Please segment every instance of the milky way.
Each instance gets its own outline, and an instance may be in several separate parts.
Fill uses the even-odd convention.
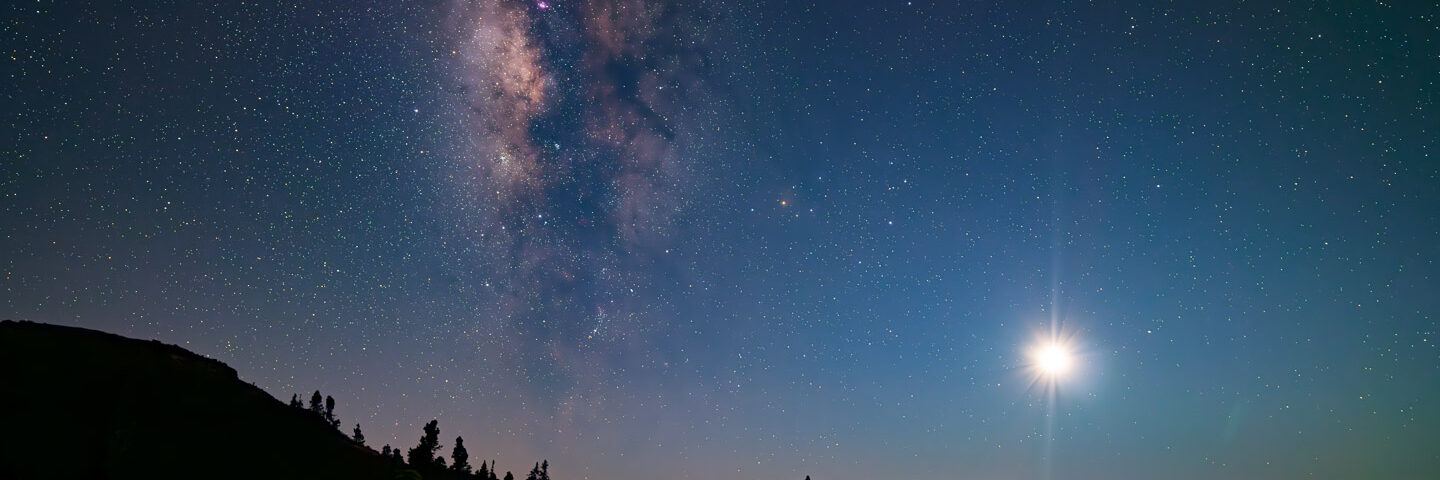
[[[666,299],[678,279],[655,276],[674,267],[666,257],[690,207],[705,186],[702,173],[713,159],[700,150],[715,109],[707,104],[707,60],[697,14],[663,2],[601,1],[543,7],[528,2],[460,2],[453,4],[448,26],[454,43],[452,87],[458,96],[457,156],[456,200],[478,245],[473,260],[483,265],[476,273],[490,288],[491,315],[501,320],[511,368],[520,373],[521,383],[546,391],[547,396],[593,404],[604,400],[604,387],[615,370],[659,363],[650,345],[676,314]],[[634,351],[642,352],[621,362],[619,355]]]

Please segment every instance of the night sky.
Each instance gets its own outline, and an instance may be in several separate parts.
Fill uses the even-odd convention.
[[[1437,158],[1440,7],[1433,2],[804,2],[462,0],[433,2],[10,2],[0,10],[0,159],[0,315],[159,339],[220,360],[280,399],[317,390],[335,397],[346,432],[358,421],[371,445],[414,446],[426,421],[439,418],[444,455],[462,434],[471,456],[519,473],[544,457],[559,480],[993,478],[997,479],[1440,478],[1440,164]],[[1031,351],[1056,340],[1074,356],[1063,375],[1040,372]]]

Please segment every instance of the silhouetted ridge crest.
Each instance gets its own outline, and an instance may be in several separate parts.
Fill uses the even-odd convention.
[[[185,478],[324,478],[389,479],[408,469],[364,446],[337,428],[332,399],[328,415],[315,415],[287,405],[255,386],[240,380],[235,370],[223,363],[159,341],[138,340],[83,328],[7,320],[0,322],[0,385],[4,385],[0,410],[0,479]],[[424,478],[448,478],[426,473]]]
[[[417,446],[408,449],[409,461],[402,457],[402,447],[383,446],[379,452],[368,447],[359,423],[348,434],[341,431],[336,399],[314,391],[307,406],[298,393],[284,403],[258,387],[240,380],[235,370],[221,362],[156,340],[144,341],[88,329],[31,322],[0,320],[0,384],[6,388],[0,399],[0,480],[58,479],[303,478],[391,479],[401,478],[501,480],[495,460],[480,460],[478,469],[472,465],[462,437],[455,437],[447,466],[437,419],[426,423]],[[526,480],[550,480],[548,459],[532,467]],[[507,470],[502,479],[515,480]]]

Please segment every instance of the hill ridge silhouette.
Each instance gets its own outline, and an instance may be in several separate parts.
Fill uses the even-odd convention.
[[[469,478],[430,466],[412,469],[357,443],[319,415],[289,405],[253,384],[241,380],[234,369],[220,361],[156,340],[141,340],[85,328],[6,319],[0,325],[0,384],[5,386],[0,405],[0,478],[16,480],[86,478],[417,478]]]

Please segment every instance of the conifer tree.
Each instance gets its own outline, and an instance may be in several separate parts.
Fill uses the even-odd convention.
[[[357,423],[353,431],[352,439],[357,445],[364,446],[365,442],[364,436],[358,423]]]
[[[457,436],[451,455],[451,470],[468,475],[471,471],[471,467],[468,463],[468,453],[463,445],[463,438]]]
[[[389,458],[391,454],[391,447],[387,444],[385,444],[382,449],[380,454],[384,457]]]
[[[408,455],[409,464],[416,466],[430,465],[434,463],[435,455],[441,447],[438,441],[439,430],[438,425],[438,420],[433,420],[426,424],[423,428],[424,433],[417,446],[409,450]]]
[[[298,399],[298,394],[292,394],[292,398],[289,403],[290,407],[303,409],[303,404],[299,398]]]
[[[489,480],[490,473],[486,462],[482,461],[476,476],[481,480]],[[457,438],[457,445],[459,443]]]
[[[309,404],[310,411],[316,414],[323,416],[323,408],[322,406],[323,398],[318,390],[312,394]]]
[[[540,480],[540,464],[537,462],[532,469],[528,474],[526,480]]]
[[[540,468],[540,480],[550,480],[548,473],[548,460],[542,460]]]
[[[504,476],[504,480],[514,480],[514,476],[511,472],[507,471],[506,475]]]
[[[330,423],[332,427],[338,430],[340,423],[334,414],[335,402],[333,397],[327,395],[325,398],[325,407],[324,418]]]

